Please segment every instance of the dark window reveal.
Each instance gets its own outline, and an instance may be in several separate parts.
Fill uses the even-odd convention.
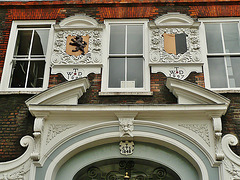
[[[10,87],[15,88],[40,88],[43,86],[43,82],[45,66],[45,57],[47,49],[49,29],[41,28],[36,28],[34,29],[28,28],[24,29],[19,29],[15,46],[14,53],[12,69],[10,83]]]

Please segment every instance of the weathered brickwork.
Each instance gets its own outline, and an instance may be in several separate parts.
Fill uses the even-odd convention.
[[[217,17],[235,17],[240,16],[240,6],[238,0],[232,0],[230,3],[225,0],[145,0],[141,0],[140,4],[138,0],[121,0],[117,1],[111,0],[71,0],[67,1],[53,1],[49,2],[45,1],[13,2],[0,2],[0,78],[1,78],[11,26],[13,20],[54,20],[58,23],[64,18],[78,14],[85,14],[94,18],[102,24],[104,19],[113,18],[145,18],[152,20],[160,16],[169,12],[178,12],[189,15],[194,18]],[[0,161],[5,161],[14,159],[22,154],[26,150],[19,145],[21,137],[25,135],[31,135],[33,130],[33,118],[28,111],[24,101],[32,95],[0,95]],[[151,81],[150,86],[154,96],[98,96],[101,89],[101,74],[91,74],[88,76],[91,86],[84,95],[80,98],[79,103],[83,104],[87,103],[92,104],[177,104],[177,99],[169,91],[165,85],[166,81],[166,76],[161,73],[155,73],[150,75]],[[227,114],[223,118],[223,134],[230,133],[236,135],[240,140],[240,98],[239,94],[222,94],[232,100]],[[186,80],[190,81],[204,87],[204,78],[203,73],[191,73]],[[50,75],[49,87],[52,87],[62,82],[66,81],[62,75],[58,74],[56,75]],[[238,154],[240,154],[240,145],[232,149]]]
[[[47,87],[52,87],[58,84],[66,81],[66,80],[63,76],[62,74],[57,74],[55,75],[51,74],[49,78],[49,86]]]
[[[33,95],[0,95],[0,150],[0,162],[14,159],[20,156],[26,149],[20,146],[20,140],[23,136],[28,135],[32,135],[33,131],[33,123],[34,119],[29,112],[25,104],[25,100],[32,96]]]
[[[222,121],[223,132],[224,134],[228,134],[229,133],[235,135],[239,140],[240,138],[240,98],[239,94],[221,94],[224,96],[230,99],[231,101],[227,112],[225,116],[223,116]],[[233,151],[239,155],[240,155],[240,144],[236,145],[238,146],[233,146],[232,149]]]
[[[154,94],[151,96],[127,96],[129,95],[123,96],[100,96],[98,95],[101,89],[101,74],[90,74],[88,77],[89,81],[90,79],[91,86],[87,91],[79,100],[79,104],[176,104],[177,100],[165,85],[166,81],[166,76],[162,73],[152,73],[150,78],[150,84],[151,90]],[[199,85],[203,84],[205,82],[200,79],[203,79],[203,74],[201,73],[191,73],[187,79],[185,80],[188,80]]]

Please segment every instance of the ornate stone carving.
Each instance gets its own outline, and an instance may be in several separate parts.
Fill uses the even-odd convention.
[[[150,34],[150,40],[151,38],[150,45],[150,63],[158,64],[161,63],[197,63],[201,62],[200,57],[200,47],[199,34],[199,30],[196,28],[157,28],[155,29],[151,29]],[[184,33],[188,36],[186,38],[187,48],[187,52],[180,54],[174,55],[176,54],[170,54],[164,51],[164,40],[163,35],[164,33],[171,34],[179,34]]]
[[[12,172],[7,173],[3,173],[3,174],[4,175],[0,176],[0,180],[23,180],[25,179],[24,176],[26,173],[24,169],[24,166],[22,166],[19,170]]]
[[[134,142],[132,141],[122,141],[119,143],[120,153],[124,155],[129,155],[133,154],[134,148]]]
[[[46,145],[54,138],[59,134],[66,130],[71,128],[75,126],[74,124],[50,124],[48,130],[47,136]]]
[[[224,158],[224,156],[222,148],[222,132],[221,134],[222,129],[222,125],[221,118],[219,117],[212,117],[213,122],[213,126],[215,134],[215,150],[216,160],[223,160]]]
[[[199,135],[207,144],[209,147],[210,145],[210,141],[209,136],[208,125],[206,124],[179,124],[179,126],[183,127],[192,131]]]
[[[43,128],[45,117],[37,117],[36,119],[35,117],[34,126],[34,131],[33,136],[34,134],[35,145],[34,150],[31,154],[31,158],[36,161],[39,160],[40,156],[41,141],[41,137],[43,129]]]
[[[225,159],[223,163],[224,163],[225,170],[234,178],[232,179],[240,179],[240,166],[234,163],[227,159]]]
[[[226,134],[222,139],[222,149],[225,156],[223,163],[224,171],[225,169],[226,173],[224,173],[224,177],[222,178],[226,179],[235,180],[239,180],[240,178],[240,157],[233,152],[230,147],[231,146],[233,146],[237,145],[238,141],[238,140],[235,136],[231,134]]]
[[[131,118],[119,118],[119,125],[120,137],[133,137],[132,132],[134,128],[133,124],[133,120],[135,119]]]
[[[52,57],[51,64],[52,66],[57,65],[69,65],[90,64],[97,64],[101,63],[102,49],[102,31],[100,30],[93,30],[85,29],[83,30],[61,30],[56,32],[55,35],[55,39]],[[66,52],[66,48],[67,38],[69,35],[72,36],[89,36],[89,38],[88,53],[84,55],[82,54],[76,57],[77,56],[72,55],[68,55]]]

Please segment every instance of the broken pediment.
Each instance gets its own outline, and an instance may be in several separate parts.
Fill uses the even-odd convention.
[[[87,78],[81,78],[71,81],[65,82],[53,87],[46,90],[34,96],[26,101],[27,106],[32,105],[77,105],[78,101],[78,100],[83,94],[90,86],[90,84]]]
[[[197,85],[188,81],[181,80],[169,77],[167,80],[166,85],[170,91],[171,92],[178,98],[178,104],[224,104],[228,106],[230,104],[230,100],[223,96],[207,89]]]

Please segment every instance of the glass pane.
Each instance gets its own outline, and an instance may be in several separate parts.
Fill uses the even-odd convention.
[[[34,55],[45,55],[46,53],[48,40],[49,30],[35,30],[34,33],[34,37],[33,41],[32,50],[31,54]]]
[[[143,58],[128,58],[127,65],[127,81],[135,81],[135,88],[136,86],[138,88],[143,87]]]
[[[11,80],[10,87],[15,88],[24,88],[25,86],[27,72],[28,66],[28,61],[13,61],[13,65],[12,74]]]
[[[125,58],[110,58],[109,63],[109,88],[120,88],[121,86],[121,81],[124,81],[125,79]]]
[[[221,38],[220,24],[205,24],[206,33],[207,43],[208,53],[219,53],[223,52],[222,37]]]
[[[233,76],[228,78],[233,80],[232,81],[234,81],[234,83],[231,83],[231,80],[230,83],[230,87],[240,87],[240,69],[239,71],[240,67],[240,57],[231,57],[231,62],[232,66]]]
[[[227,83],[227,79],[225,66],[224,59],[223,57],[208,57],[208,62],[210,78],[211,87],[214,88],[226,88],[228,87]]]
[[[127,53],[130,54],[142,54],[143,52],[143,26],[141,25],[128,25],[127,28]]]
[[[124,25],[112,25],[110,28],[110,48],[109,53],[112,54],[124,54],[125,52],[125,30],[126,26]]]
[[[224,40],[225,44],[225,49],[226,53],[235,53],[240,52],[239,37],[238,24],[236,23],[226,23],[222,25],[223,27]]]
[[[126,175],[126,172],[128,172],[129,180],[180,180],[180,178],[175,171],[174,171],[168,167],[157,163],[146,160],[141,159],[128,159],[125,158],[121,159],[110,159],[103,161],[97,162],[83,168],[76,173],[72,180],[125,180],[124,176]]]
[[[17,39],[14,52],[15,57],[17,55],[28,55],[29,53],[30,46],[32,34],[32,30],[28,30],[24,31],[25,30],[19,30],[18,33]]]
[[[29,88],[33,88],[42,87],[44,75],[45,61],[32,61],[31,63],[30,61],[30,66],[29,71],[27,87]]]

